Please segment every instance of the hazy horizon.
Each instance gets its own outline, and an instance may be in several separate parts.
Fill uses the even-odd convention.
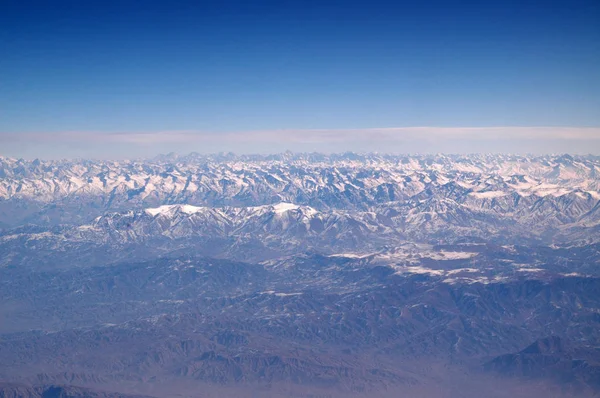
[[[425,154],[447,153],[452,154],[489,153],[530,154],[538,155],[560,153],[587,155],[600,155],[600,128],[538,127],[402,127],[398,128],[281,130],[210,133],[189,131],[101,133],[97,132],[34,133],[4,134],[0,136],[3,156],[18,158],[36,158],[51,159],[74,158],[116,159],[129,158],[145,158],[173,152],[180,154],[195,152],[203,154],[227,153],[246,154],[270,154],[288,151],[297,152],[339,153],[348,152],[374,152],[396,154],[420,153]]]

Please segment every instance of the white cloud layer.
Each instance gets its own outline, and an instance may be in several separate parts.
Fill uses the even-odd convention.
[[[188,130],[151,132],[124,132],[114,133],[92,132],[55,132],[33,133],[0,133],[0,142],[28,141],[61,142],[118,143],[144,145],[171,143],[191,143],[235,141],[239,142],[292,143],[330,143],[354,141],[378,141],[382,142],[405,141],[470,140],[482,141],[511,140],[600,140],[600,127],[392,127],[388,128],[342,129],[290,129],[217,133]]]
[[[207,152],[230,151],[241,153],[265,153],[285,150],[304,151],[342,152],[346,150],[413,153],[418,152],[500,152],[527,153],[567,152],[600,154],[600,127],[391,127],[387,128],[346,129],[293,129],[226,132],[206,132],[189,130],[150,132],[58,132],[0,133],[0,143],[9,153],[0,153],[5,155],[34,156],[38,157],[82,156],[119,157],[133,155],[142,156],[173,151],[184,153],[192,151]]]

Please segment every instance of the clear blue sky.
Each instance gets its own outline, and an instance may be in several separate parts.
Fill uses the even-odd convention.
[[[194,150],[273,151],[284,149],[320,149],[318,145],[287,137],[282,143],[238,139],[246,132],[283,130],[280,135],[301,135],[304,129],[338,130],[422,126],[444,127],[529,126],[600,127],[600,0],[578,1],[358,1],[137,1],[57,0],[51,1],[3,0],[0,4],[0,146],[0,154],[47,157],[81,155],[110,156],[109,149],[118,141],[135,153],[146,154],[171,149],[182,151]],[[146,145],[139,139],[102,141],[103,135],[178,132],[212,137],[209,144],[199,139],[150,140]],[[600,151],[593,129],[580,144],[594,152]],[[326,150],[356,149],[327,139]],[[407,149],[425,150],[424,143]]]

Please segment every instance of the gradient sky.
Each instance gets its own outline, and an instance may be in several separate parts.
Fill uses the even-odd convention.
[[[51,1],[1,0],[0,5],[0,155],[30,157],[117,157],[150,155],[162,152],[274,152],[284,150],[372,150],[384,152],[575,152],[600,154],[600,1],[363,1],[137,1],[55,0]]]

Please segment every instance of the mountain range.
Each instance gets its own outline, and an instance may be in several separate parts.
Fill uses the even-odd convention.
[[[0,396],[57,396],[252,397],[256,396],[507,397],[583,397],[599,395],[600,332],[600,158],[595,156],[437,155],[400,156],[350,153],[334,155],[285,153],[267,156],[203,155],[165,155],[150,159],[123,161],[72,160],[49,161],[0,158],[0,382]]]

